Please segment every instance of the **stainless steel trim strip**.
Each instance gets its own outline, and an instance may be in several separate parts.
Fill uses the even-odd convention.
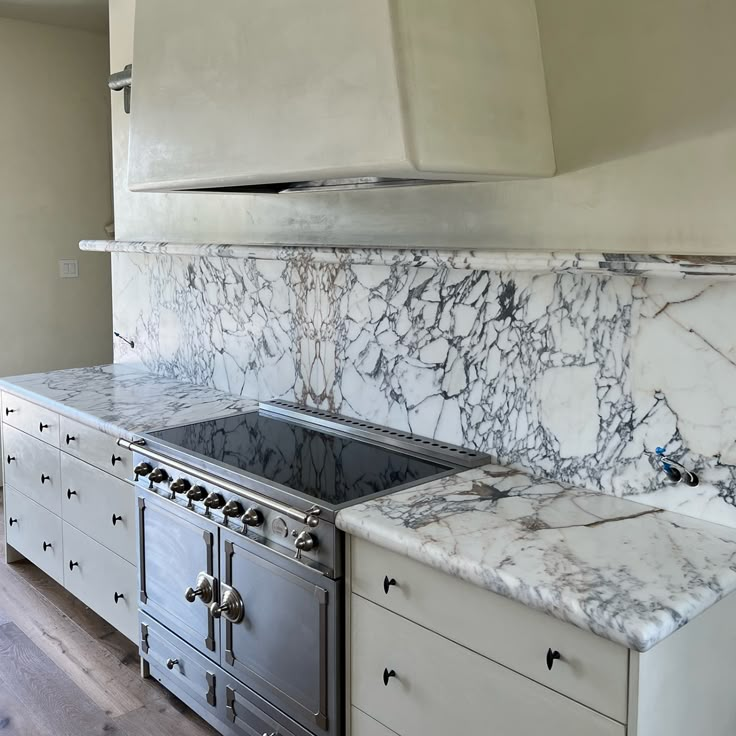
[[[320,511],[316,508],[306,512],[302,512],[292,507],[251,491],[227,480],[173,459],[167,456],[147,448],[143,440],[132,442],[121,438],[116,441],[119,446],[132,452],[137,452],[155,461],[163,463],[213,486],[218,486],[228,491],[236,494],[304,524],[308,524],[310,519],[319,515]]]
[[[140,601],[145,604],[147,603],[146,580],[145,547],[144,515],[146,506],[144,498],[138,496],[138,511],[139,521],[138,530],[139,552],[139,593]]]

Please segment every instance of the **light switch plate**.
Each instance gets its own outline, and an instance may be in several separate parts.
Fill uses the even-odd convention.
[[[59,274],[60,278],[79,278],[79,269],[78,260],[59,260]]]

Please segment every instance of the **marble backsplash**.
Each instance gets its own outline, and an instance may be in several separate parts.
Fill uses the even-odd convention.
[[[730,282],[568,272],[543,274],[414,267],[404,264],[315,263],[302,256],[282,261],[113,253],[114,327],[135,342],[135,350],[116,340],[116,362],[138,362],[154,372],[256,398],[286,398],[483,450],[500,462],[581,487],[609,493],[736,527],[736,327],[736,289]],[[698,488],[667,485],[652,457],[660,445],[702,476]]]

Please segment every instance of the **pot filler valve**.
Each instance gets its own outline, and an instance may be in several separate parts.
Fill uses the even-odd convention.
[[[699,482],[699,478],[697,474],[689,470],[679,462],[668,456],[664,447],[656,447],[656,461],[659,466],[671,481],[675,484],[682,482],[689,486],[694,487],[698,486]]]

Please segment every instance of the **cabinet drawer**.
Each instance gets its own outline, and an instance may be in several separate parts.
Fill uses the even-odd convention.
[[[166,684],[172,683],[178,691],[182,691],[200,705],[210,710],[212,715],[216,716],[218,677],[218,668],[209,660],[148,616],[140,614],[140,642],[141,655],[149,664],[153,676]]]
[[[602,638],[405,557],[360,540],[352,540],[352,584],[354,592],[464,646],[623,723],[627,721],[628,650]],[[547,668],[548,650],[560,652],[561,659],[554,661],[552,669]]]
[[[107,621],[133,641],[137,641],[137,576],[135,567],[69,524],[63,522],[64,560],[63,566],[65,587]]]
[[[7,483],[57,515],[61,514],[60,471],[59,450],[13,427],[5,425],[3,429],[5,459],[5,479]]]
[[[60,447],[65,452],[79,458],[96,467],[123,479],[133,477],[133,454],[123,450],[116,445],[117,438],[102,432],[87,425],[62,416],[60,420]]]
[[[354,595],[352,606],[352,704],[401,736],[446,736],[450,734],[490,732],[511,736],[526,736],[537,733],[563,734],[567,736],[625,736],[624,726],[463,647],[366,600]]]
[[[62,518],[131,563],[136,564],[135,505],[134,488],[129,484],[73,457],[61,452],[62,506]]]
[[[373,719],[358,709],[354,707],[351,709],[352,725],[351,736],[396,736],[395,733]]]
[[[26,400],[5,392],[3,396],[3,422],[16,428],[55,447],[59,448],[59,415],[54,412]]]
[[[63,582],[62,520],[12,487],[6,485],[4,490],[5,524],[7,543],[58,582]]]

